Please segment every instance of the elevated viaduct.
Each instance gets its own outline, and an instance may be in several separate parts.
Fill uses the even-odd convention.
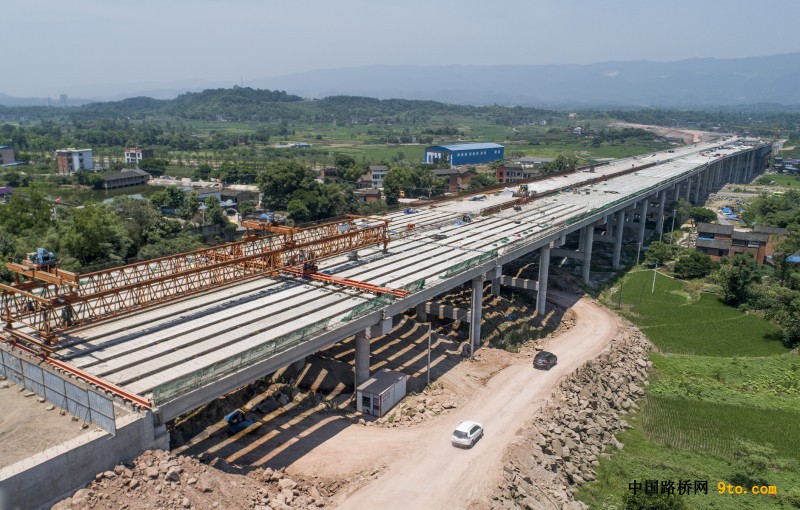
[[[544,313],[551,257],[567,257],[580,262],[582,280],[588,284],[592,268],[593,246],[600,242],[612,245],[612,267],[621,268],[623,245],[644,242],[649,228],[661,233],[679,198],[696,202],[726,183],[747,183],[764,170],[772,147],[768,144],[731,138],[638,157],[621,159],[602,166],[534,182],[528,186],[537,195],[523,204],[510,193],[489,194],[482,198],[443,201],[420,207],[413,213],[396,212],[389,215],[392,240],[386,253],[377,248],[361,250],[358,261],[341,256],[325,260],[319,270],[340,276],[409,291],[403,298],[389,294],[378,297],[360,290],[296,278],[259,277],[73,330],[64,335],[51,358],[65,371],[90,381],[105,381],[141,406],[150,408],[158,426],[239,387],[349,337],[356,337],[355,381],[360,384],[369,377],[370,339],[388,333],[396,316],[414,307],[424,320],[428,302],[458,286],[471,285],[470,341],[474,349],[481,341],[481,301],[488,281],[494,294],[505,284],[537,291],[537,311]],[[537,281],[513,279],[503,274],[503,265],[538,251],[539,272]]]

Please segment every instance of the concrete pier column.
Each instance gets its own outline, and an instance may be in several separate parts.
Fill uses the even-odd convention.
[[[495,276],[491,281],[491,293],[496,296],[500,295],[501,280],[502,270],[502,266],[499,266],[496,270]]]
[[[750,159],[749,172],[749,176],[747,182],[748,182],[752,181],[755,176],[756,170],[756,154],[754,150],[749,153]]]
[[[699,205],[700,192],[701,184],[700,179],[700,175],[698,174],[695,178],[694,194],[694,198],[693,202],[695,205]]]
[[[650,199],[646,198],[641,201],[640,216],[640,221],[639,228],[637,236],[637,241],[640,245],[643,243],[646,231],[646,225],[647,215],[649,204],[649,200]]]
[[[473,355],[475,350],[481,343],[481,327],[482,311],[483,289],[484,284],[483,275],[473,278],[472,283],[472,296],[471,305],[470,328],[470,340],[472,351]]]
[[[427,322],[428,320],[426,308],[426,303],[424,302],[416,305],[416,314],[418,322]]]
[[[685,181],[686,186],[684,200],[688,201],[690,200],[691,190],[691,177],[688,177]]]
[[[742,172],[743,164],[743,158],[741,155],[737,155],[735,163],[735,172],[734,183],[741,183],[743,180]]]
[[[360,385],[369,379],[370,375],[369,366],[370,368],[370,350],[371,328],[357,332],[355,336],[355,374],[356,386]]]
[[[612,269],[620,269],[620,260],[623,235],[623,230],[622,225],[624,221],[624,211],[618,211],[616,214],[616,222],[618,226],[615,233],[613,254],[612,257]]]
[[[548,244],[540,248],[539,255],[539,272],[538,285],[537,300],[536,304],[537,308],[537,313],[540,315],[544,315],[546,311],[546,301],[549,271],[550,253],[550,245]]]
[[[582,267],[582,279],[585,284],[589,284],[592,249],[594,230],[594,224],[585,226],[582,230],[581,235],[583,239],[583,253],[584,255]]]
[[[681,189],[680,184],[675,184],[674,187],[673,200],[672,198],[674,205],[675,203],[676,205],[680,198],[680,193]]]
[[[659,203],[656,221],[656,231],[659,235],[659,240],[661,237],[663,229],[664,217],[664,211],[666,199],[666,190],[662,190],[659,194]]]

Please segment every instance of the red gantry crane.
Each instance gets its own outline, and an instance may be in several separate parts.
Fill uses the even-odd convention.
[[[57,342],[59,333],[95,322],[130,313],[152,306],[260,276],[285,274],[304,277],[372,292],[404,296],[408,291],[388,288],[317,272],[317,262],[323,259],[378,245],[386,252],[390,238],[388,226],[390,219],[349,215],[347,219],[304,228],[288,227],[269,222],[245,221],[248,232],[244,240],[91,273],[79,274],[58,269],[52,253],[39,249],[40,257],[30,257],[22,263],[7,263],[6,267],[14,273],[16,282],[11,285],[0,284],[0,317],[5,323],[5,331],[17,340],[33,343],[49,354]],[[19,330],[27,326],[34,331],[37,337]],[[262,238],[251,230],[267,233]]]

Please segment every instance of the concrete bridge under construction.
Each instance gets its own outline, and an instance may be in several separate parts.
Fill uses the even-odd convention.
[[[772,148],[767,143],[731,138],[630,158],[530,183],[529,188],[536,196],[525,201],[507,192],[442,201],[416,207],[415,213],[396,212],[387,215],[392,240],[385,252],[378,246],[361,250],[357,261],[342,255],[322,260],[319,272],[407,291],[400,294],[376,295],[357,288],[342,287],[330,282],[289,277],[259,276],[74,329],[63,335],[50,357],[61,369],[89,382],[103,381],[125,398],[150,409],[159,426],[214,399],[344,339],[355,336],[355,380],[358,385],[369,378],[370,340],[391,331],[394,317],[414,308],[423,321],[435,298],[463,284],[472,285],[471,310],[456,310],[470,323],[470,342],[474,348],[481,344],[481,305],[484,292],[498,293],[503,284],[536,291],[538,313],[544,313],[551,259],[565,257],[579,261],[583,281],[589,283],[595,243],[608,243],[612,248],[612,267],[621,268],[623,245],[643,244],[649,231],[659,232],[680,198],[696,203],[726,183],[748,183],[766,168]],[[537,281],[513,278],[503,274],[503,265],[537,251],[539,266]]]

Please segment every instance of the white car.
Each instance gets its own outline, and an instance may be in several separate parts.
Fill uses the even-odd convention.
[[[471,421],[464,421],[457,426],[452,435],[451,441],[454,446],[463,446],[469,448],[471,448],[483,434],[484,432],[483,426],[479,423]]]

